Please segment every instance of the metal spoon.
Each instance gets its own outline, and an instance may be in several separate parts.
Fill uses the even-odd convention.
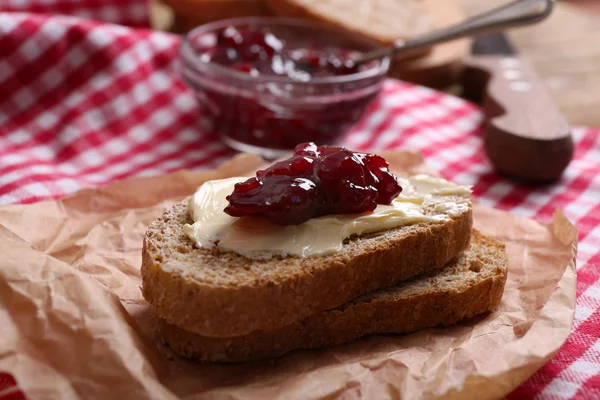
[[[391,46],[360,54],[351,61],[356,65],[382,58],[386,56],[392,56],[403,53],[464,37],[473,36],[499,31],[513,27],[532,24],[542,20],[551,14],[554,4],[554,0],[518,0],[473,17],[459,24],[454,25],[408,40],[397,40]]]

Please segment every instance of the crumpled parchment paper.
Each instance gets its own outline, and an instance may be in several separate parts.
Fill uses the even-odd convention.
[[[410,335],[383,335],[368,337],[337,348],[296,352],[269,361],[232,365],[201,365],[178,357],[156,340],[149,322],[149,306],[143,299],[139,288],[142,239],[147,225],[177,200],[192,193],[204,180],[246,174],[260,166],[260,158],[242,154],[217,170],[200,172],[181,171],[170,175],[129,179],[98,189],[88,189],[62,200],[0,207],[0,370],[12,373],[28,398],[217,399],[266,399],[395,398],[498,398],[511,391],[547,361],[568,337],[574,313],[576,277],[575,266],[577,231],[558,210],[550,224],[543,224],[475,204],[475,228],[506,243],[509,256],[509,274],[502,303],[494,312],[448,328],[427,329]],[[427,171],[418,154],[403,152],[384,153],[396,173]]]

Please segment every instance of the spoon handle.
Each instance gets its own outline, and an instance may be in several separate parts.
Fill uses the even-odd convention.
[[[459,24],[454,25],[408,40],[396,40],[391,48],[384,48],[367,53],[363,57],[359,57],[361,63],[397,53],[428,47],[437,44],[468,36],[474,36],[498,31],[517,26],[532,24],[546,18],[551,13],[555,0],[517,0],[500,7],[475,16]]]

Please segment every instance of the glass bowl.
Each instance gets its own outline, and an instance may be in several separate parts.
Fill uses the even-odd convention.
[[[215,49],[219,32],[228,27],[266,29],[285,42],[287,47],[300,48],[320,48],[324,51],[333,50],[369,51],[378,47],[376,43],[366,38],[319,23],[297,19],[270,17],[250,17],[224,20],[203,25],[189,32],[184,39],[180,49],[181,71],[185,82],[195,92],[202,110],[202,118],[208,119],[214,129],[228,145],[237,150],[257,153],[268,158],[278,157],[292,150],[296,144],[311,141],[317,144],[336,144],[363,115],[368,106],[380,92],[390,64],[389,57],[377,61],[362,71],[344,75],[324,77],[314,77],[307,81],[299,81],[283,75],[251,75],[212,61],[203,55]]]

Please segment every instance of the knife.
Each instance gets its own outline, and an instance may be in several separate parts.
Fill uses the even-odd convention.
[[[466,61],[462,77],[463,93],[466,98],[481,102],[485,119],[484,140],[484,147],[489,160],[498,172],[513,178],[530,181],[547,182],[558,180],[573,157],[574,146],[570,128],[567,121],[550,98],[544,87],[529,64],[519,56],[505,35],[501,33],[480,36],[473,42],[471,55]]]

